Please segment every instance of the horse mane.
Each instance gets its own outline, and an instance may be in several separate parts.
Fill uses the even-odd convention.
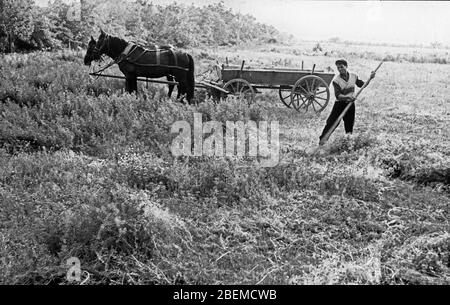
[[[114,40],[112,41],[119,44],[121,44],[125,47],[124,48],[128,45],[128,42],[126,40],[119,37],[113,36],[110,35],[110,39]]]
[[[108,35],[106,38],[110,40],[110,42],[109,53],[111,54],[105,53],[109,56],[113,58],[114,58],[120,55],[126,47],[128,43],[127,41],[119,37]]]

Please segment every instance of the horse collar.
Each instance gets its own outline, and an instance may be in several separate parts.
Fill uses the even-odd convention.
[[[136,45],[135,44],[130,42],[126,47],[124,51],[123,51],[119,57],[120,59],[124,59],[128,57],[132,52],[132,49],[134,52],[134,47],[136,47]]]

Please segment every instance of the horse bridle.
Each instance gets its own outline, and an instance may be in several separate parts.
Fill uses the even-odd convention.
[[[102,55],[102,51],[106,46],[110,51],[110,38],[111,36],[105,33],[103,35],[107,36],[104,38],[100,47],[98,47],[98,44],[99,40],[96,44],[92,52],[94,57],[96,57],[100,58],[100,61],[103,61]],[[98,74],[102,72],[108,68],[115,64],[118,64],[120,61],[119,62],[117,58],[115,59],[104,67],[98,71],[94,73]]]
[[[97,46],[100,41],[98,41],[93,51],[94,56],[100,57],[101,59],[102,52],[102,50],[104,54],[105,50],[104,49],[110,50],[111,36],[105,33],[103,35],[107,36],[104,38],[100,47]],[[115,64],[116,63],[119,64],[123,59],[123,54],[120,54],[117,58],[113,59]]]
[[[97,45],[98,45],[98,41],[97,43],[93,50],[93,55],[99,57],[101,57],[102,54],[101,53],[104,48],[105,48],[106,44],[108,44],[108,48],[109,50],[110,41],[110,37],[109,35],[105,33],[104,35],[107,36],[103,39],[102,44],[99,48]]]

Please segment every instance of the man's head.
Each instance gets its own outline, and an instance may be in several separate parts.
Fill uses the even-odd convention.
[[[347,73],[347,69],[348,65],[346,60],[344,59],[340,59],[335,62],[335,63],[338,70],[341,75],[345,75]]]

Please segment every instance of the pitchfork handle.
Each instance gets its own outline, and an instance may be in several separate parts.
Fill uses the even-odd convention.
[[[370,82],[372,78],[369,78],[369,80],[365,82],[365,84],[363,86],[358,92],[355,97],[355,101],[357,98],[363,90],[364,89],[367,87]],[[374,71],[374,72],[378,72],[377,71],[381,66],[383,64],[384,60],[382,60]]]

